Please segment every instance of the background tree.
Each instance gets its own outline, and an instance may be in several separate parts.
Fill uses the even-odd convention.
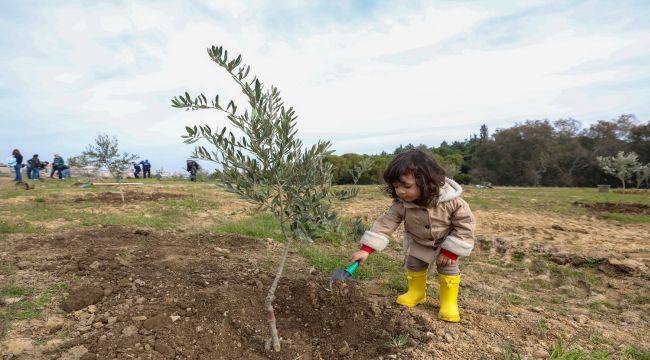
[[[95,139],[95,143],[88,145],[85,151],[79,156],[74,158],[76,164],[92,165],[99,169],[106,168],[114,179],[119,179],[122,177],[122,173],[129,169],[131,165],[139,156],[125,152],[120,154],[118,144],[118,138],[107,134],[99,134]]]
[[[615,157],[598,157],[597,160],[604,171],[617,177],[621,182],[624,189],[626,181],[632,177],[636,172],[640,170],[641,166],[638,162],[638,155],[632,152],[626,155],[622,150]]]
[[[306,147],[297,136],[296,123],[297,117],[293,108],[285,105],[276,86],[266,87],[256,76],[249,80],[250,66],[241,65],[241,54],[234,59],[228,59],[228,52],[221,47],[212,46],[208,51],[209,56],[217,65],[225,70],[239,87],[248,101],[248,106],[242,113],[232,99],[224,108],[217,94],[210,102],[204,94],[192,98],[188,93],[172,99],[172,106],[189,110],[214,109],[225,113],[232,130],[227,127],[215,132],[209,125],[186,127],[187,134],[183,136],[186,143],[194,143],[200,140],[206,140],[214,150],[201,146],[196,147],[194,157],[216,162],[222,166],[220,184],[230,191],[272,212],[278,220],[286,243],[276,271],[275,277],[268,291],[265,303],[271,335],[269,343],[277,351],[281,350],[273,305],[275,291],[282,274],[289,249],[293,239],[309,239],[314,227],[336,221],[336,215],[330,211],[329,196],[332,178],[332,165],[322,160],[332,153],[329,142],[319,140],[316,144]]]
[[[635,177],[637,188],[640,188],[643,183],[645,182],[647,187],[648,186],[648,182],[650,179],[650,163],[642,166],[639,166],[636,172],[635,173]]]

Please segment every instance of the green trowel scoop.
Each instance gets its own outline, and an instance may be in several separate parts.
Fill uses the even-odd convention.
[[[355,262],[343,269],[340,268],[335,270],[332,275],[329,286],[329,290],[331,291],[333,283],[338,281],[343,282],[351,279],[354,273],[358,268],[360,264],[359,260],[355,261]]]

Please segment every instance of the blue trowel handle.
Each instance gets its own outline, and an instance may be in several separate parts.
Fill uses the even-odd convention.
[[[348,274],[353,275],[354,272],[356,271],[360,264],[359,259],[352,264],[348,266],[345,270]]]

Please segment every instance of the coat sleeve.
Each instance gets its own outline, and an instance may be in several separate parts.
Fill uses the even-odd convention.
[[[376,220],[370,230],[365,232],[360,241],[362,245],[366,245],[377,251],[381,251],[386,248],[389,242],[389,237],[399,226],[403,221],[405,209],[401,201],[394,201],[388,211]]]
[[[450,233],[445,238],[445,239],[441,245],[441,249],[445,249],[459,256],[468,256],[471,252],[474,246],[474,231],[476,223],[475,218],[470,209],[468,204],[462,199],[459,198],[454,200],[454,210],[452,214],[451,222],[453,227]]]

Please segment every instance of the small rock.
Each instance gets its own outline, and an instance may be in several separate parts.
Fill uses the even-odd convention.
[[[23,270],[28,268],[32,266],[32,263],[28,261],[19,261],[16,265],[17,268],[18,266],[18,269]]]
[[[89,326],[83,325],[85,326],[81,326],[77,327],[77,330],[81,333],[85,333],[91,330],[91,326]]]
[[[448,333],[445,333],[444,337],[446,342],[448,343],[452,343],[454,340],[452,335]]]
[[[309,268],[309,275],[316,275],[318,272],[315,267],[313,267],[313,266]]]
[[[99,269],[101,265],[99,261],[95,261],[89,265],[89,268],[93,270],[95,270]]]
[[[145,316],[136,316],[131,318],[133,319],[131,320],[138,321],[144,321],[148,318]]]
[[[126,337],[128,337],[137,334],[138,330],[136,326],[130,325],[122,330],[122,335]]]
[[[586,324],[588,322],[589,318],[587,316],[583,315],[579,315],[574,317],[575,321],[576,321],[580,324]]]
[[[47,343],[43,346],[42,350],[45,352],[53,352],[58,349],[64,344],[64,340],[62,339],[54,339],[47,341]]]
[[[489,250],[491,249],[493,245],[493,241],[488,239],[484,236],[480,235],[477,235],[476,238],[478,244],[480,249],[483,250]]]
[[[168,358],[173,358],[175,357],[175,353],[174,349],[164,343],[160,341],[156,341],[154,345],[154,350],[158,352],[164,356]]]
[[[79,360],[95,360],[97,359],[97,355],[93,353],[88,352],[82,356]]]
[[[226,254],[230,254],[230,250],[218,247],[214,246],[216,247],[213,247],[214,250],[218,252]]]
[[[171,321],[174,322],[180,319],[180,316],[175,315],[171,315],[173,316],[170,316]]]
[[[150,331],[163,327],[171,323],[171,320],[167,315],[163,314],[159,314],[144,321],[143,324],[143,328]]]
[[[628,274],[643,273],[647,272],[647,266],[641,262],[631,259],[624,259],[610,258],[606,260],[609,264],[609,265],[620,271]]]
[[[338,351],[339,355],[343,355],[342,356],[346,355],[350,352],[350,348],[348,343],[345,341],[344,340],[344,344]]]
[[[88,312],[92,314],[97,312],[97,306],[93,304],[94,305],[89,305],[87,309]]]
[[[551,227],[552,229],[560,231],[566,231],[566,229],[560,225],[558,224],[553,224]]]
[[[92,326],[97,329],[101,328],[105,325],[101,322],[94,322]]]
[[[69,349],[69,350],[60,357],[60,360],[80,360],[87,352],[88,354],[88,349],[84,346],[83,345],[79,345]]]
[[[108,296],[113,292],[113,288],[109,286],[109,287],[104,288],[103,290],[104,296]]]
[[[137,298],[136,299],[136,304],[143,304],[145,302],[145,298],[143,297],[139,297]]]
[[[140,279],[136,279],[134,282],[136,285],[143,286],[145,285],[145,282],[144,281]]]
[[[70,290],[68,297],[62,302],[61,307],[65,312],[71,312],[82,309],[87,306],[96,303],[100,301],[104,295],[103,289],[95,286],[81,286]]]
[[[111,325],[117,322],[117,317],[115,316],[111,317],[107,317],[107,321],[108,325]]]
[[[549,355],[548,351],[544,350],[538,350],[534,352],[534,357],[538,359],[546,359],[550,356]]]
[[[45,326],[46,328],[50,334],[55,333],[61,329],[63,327],[64,323],[64,319],[60,317],[55,316],[47,319]]]
[[[6,298],[2,301],[4,304],[9,305],[17,303],[23,300],[24,299],[21,295],[21,297],[12,297]]]

